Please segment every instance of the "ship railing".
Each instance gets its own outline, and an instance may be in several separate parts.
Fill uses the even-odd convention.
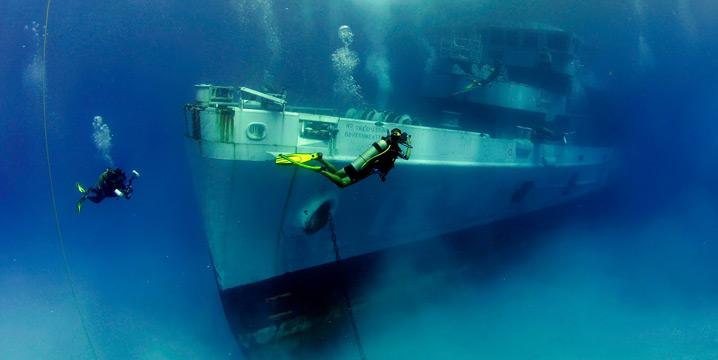
[[[541,127],[535,128],[517,125],[516,128],[517,132],[516,135],[516,139],[521,140],[528,140],[535,144],[538,143],[546,143],[567,145],[575,142],[576,131],[570,130],[553,130],[546,127]]]
[[[337,116],[337,110],[333,108],[314,107],[306,106],[289,106],[289,105],[285,107],[286,111],[291,112],[305,113],[317,115],[332,116]]]
[[[207,84],[196,84],[197,91],[196,100],[197,104],[204,104],[215,107],[222,106],[239,106],[241,109],[247,106],[251,108],[255,106],[264,107],[268,105],[277,107],[284,111],[287,103],[285,98],[285,94],[276,94],[259,91],[246,87],[222,86]]]
[[[246,87],[239,87],[238,90],[240,96],[240,100],[245,100],[243,95],[246,94],[252,95],[256,99],[260,99],[259,102],[267,102],[272,103],[278,105],[282,107],[282,112],[285,109],[287,101],[279,94],[270,94],[262,92]],[[244,101],[239,101],[241,105]]]

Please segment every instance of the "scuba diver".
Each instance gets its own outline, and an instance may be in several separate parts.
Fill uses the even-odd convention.
[[[81,211],[84,201],[88,199],[94,203],[98,203],[108,197],[121,197],[130,200],[133,190],[132,184],[134,179],[140,177],[140,173],[136,170],[132,170],[130,177],[126,184],[127,178],[123,170],[119,168],[106,168],[101,174],[95,187],[87,189],[83,187],[80,183],[76,183],[76,187],[82,195],[76,204],[76,209],[78,213]]]
[[[334,165],[323,159],[322,153],[278,154],[274,162],[279,165],[294,165],[320,173],[341,188],[351,185],[373,174],[378,174],[381,180],[385,181],[387,173],[394,167],[394,163],[397,158],[408,160],[411,153],[411,135],[403,132],[399,128],[394,128],[378,141],[373,143],[369,148],[352,162],[341,169],[337,169]],[[304,164],[313,160],[318,161],[322,166],[316,166]],[[403,152],[402,147],[407,150]]]
[[[488,85],[496,81],[499,77],[505,73],[505,68],[502,62],[495,58],[492,65],[483,65],[480,75],[472,70],[473,75],[469,75],[469,73],[465,71],[464,72],[469,78],[470,83],[468,84],[462,89],[452,94],[454,96],[472,91],[477,88]]]

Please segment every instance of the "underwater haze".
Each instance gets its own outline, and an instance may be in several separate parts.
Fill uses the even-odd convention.
[[[718,359],[718,53],[718,4],[711,0],[574,1],[570,0],[394,0],[312,1],[308,0],[106,1],[53,1],[0,0],[0,230],[0,359],[243,359],[224,316],[185,151],[183,104],[194,101],[194,83],[286,88],[289,104],[334,107],[357,101],[410,114],[415,107],[420,75],[436,55],[427,37],[434,30],[458,25],[544,23],[576,33],[589,47],[594,80],[607,93],[598,112],[609,126],[608,137],[621,156],[613,181],[606,189],[578,201],[510,222],[494,232],[465,231],[426,245],[406,257],[383,260],[388,278],[366,286],[383,300],[382,305],[357,315],[356,323],[369,359]],[[78,215],[76,181],[90,186],[108,165],[141,171],[132,200],[87,203]],[[319,354],[315,358],[359,359],[356,347],[347,345]],[[427,262],[463,263],[465,271],[437,275],[427,269]],[[351,42],[337,33],[341,25],[351,26]],[[47,109],[43,112],[43,78],[46,82]],[[471,251],[457,251],[454,247],[469,243]],[[268,193],[265,201],[284,200]],[[57,213],[53,212],[52,183]]]

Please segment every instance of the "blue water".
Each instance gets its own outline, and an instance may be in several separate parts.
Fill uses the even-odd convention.
[[[718,126],[716,119],[718,88],[718,6],[707,0],[637,0],[629,2],[530,1],[316,1],[208,0],[201,5],[187,1],[56,1],[51,6],[46,63],[42,61],[44,1],[4,0],[0,4],[0,212],[0,359],[93,359],[76,309],[80,309],[99,359],[208,359],[241,358],[221,308],[183,146],[183,104],[193,99],[193,84],[203,82],[259,86],[267,80],[288,88],[290,102],[327,106],[334,105],[331,53],[340,46],[335,33],[341,24],[351,24],[356,39],[352,47],[362,61],[354,74],[368,103],[384,102],[410,114],[418,78],[429,56],[422,33],[453,23],[496,21],[549,23],[577,33],[591,47],[595,77],[607,88],[606,118],[612,125],[611,137],[623,159],[613,186],[601,194],[522,224],[531,230],[480,253],[476,270],[444,281],[428,282],[429,291],[410,292],[411,305],[376,309],[357,319],[369,359],[487,358],[492,359],[718,359],[718,221]],[[92,118],[100,114],[113,132],[111,155],[116,165],[143,171],[132,200],[87,204],[81,215],[74,214],[76,180],[90,185],[106,164],[92,140]],[[43,64],[47,74],[48,138],[59,219],[78,300],[73,301],[65,274],[52,211],[43,138],[41,97]],[[416,263],[399,261],[386,265],[406,282],[422,271]],[[333,358],[356,358],[355,348],[349,346],[330,353]],[[439,261],[453,261],[452,256],[435,249]],[[460,237],[482,241],[478,234],[464,233]],[[377,293],[393,287],[378,282]]]

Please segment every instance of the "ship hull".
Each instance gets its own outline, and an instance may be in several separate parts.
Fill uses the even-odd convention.
[[[294,167],[278,167],[271,161],[220,160],[202,157],[199,142],[189,139],[190,153],[194,153],[193,167],[211,253],[221,289],[227,289],[268,279],[287,273],[330,263],[336,260],[334,241],[343,259],[371,253],[399,245],[430,239],[449,233],[482,225],[565,202],[596,190],[604,185],[609,175],[608,162],[566,166],[509,166],[496,164],[483,166],[425,165],[400,162],[383,183],[374,176],[347,188],[341,189],[317,173]]]

